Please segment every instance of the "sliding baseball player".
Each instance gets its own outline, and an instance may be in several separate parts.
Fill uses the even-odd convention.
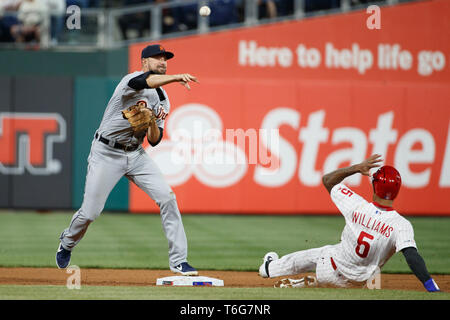
[[[334,171],[323,176],[323,184],[331,196],[332,200],[344,217],[346,224],[341,236],[341,243],[292,253],[279,258],[275,252],[270,252],[266,254],[259,269],[260,277],[274,277],[294,275],[315,270],[316,277],[305,277],[301,279],[283,279],[276,283],[275,287],[304,287],[310,284],[322,286],[348,287],[357,286],[364,286],[367,280],[388,261],[395,252],[402,252],[409,266],[415,275],[429,292],[439,291],[439,287],[428,272],[424,261],[418,252],[411,223],[394,210],[393,206],[394,200],[397,196],[401,186],[401,177],[398,171],[390,166],[383,166],[372,175],[373,197],[370,203],[342,183],[345,178],[357,173],[368,176],[370,169],[380,166],[381,155],[373,155],[361,163]]]

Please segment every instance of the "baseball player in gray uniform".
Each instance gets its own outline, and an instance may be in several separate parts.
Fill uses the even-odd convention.
[[[165,119],[170,109],[169,99],[162,86],[176,81],[190,90],[189,82],[198,82],[195,76],[187,74],[166,75],[167,60],[175,57],[173,53],[165,50],[161,45],[148,45],[141,53],[142,71],[134,72],[123,77],[117,86],[108,104],[100,125],[95,134],[88,159],[88,165],[83,202],[80,209],[74,214],[68,227],[60,236],[60,243],[56,255],[56,263],[59,268],[65,268],[69,265],[72,251],[82,238],[90,225],[100,214],[111,191],[122,176],[126,177],[149,195],[159,207],[163,227],[169,246],[169,265],[171,270],[182,275],[197,275],[198,271],[187,263],[187,239],[175,195],[155,163],[148,155],[141,145],[145,137],[152,146],[156,146],[162,139]],[[136,111],[135,118],[146,123],[137,130],[131,126],[123,110],[139,105],[140,109]]]

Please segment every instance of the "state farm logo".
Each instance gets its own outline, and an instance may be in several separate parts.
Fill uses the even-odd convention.
[[[186,104],[175,110],[169,118],[166,129],[169,140],[164,140],[154,149],[150,147],[146,150],[158,165],[171,186],[181,185],[194,176],[205,185],[218,188],[226,187],[236,184],[246,173],[249,164],[263,163],[273,168],[278,167],[278,158],[272,158],[263,152],[259,147],[261,140],[276,145],[278,136],[278,130],[274,130],[269,134],[264,130],[259,132],[254,129],[226,129],[225,139],[223,135],[223,127],[221,117],[211,108],[201,104]],[[249,157],[245,154],[246,144],[249,150]]]
[[[371,154],[380,154],[385,158],[390,157],[389,162],[401,172],[403,186],[412,189],[425,188],[434,181],[441,188],[448,188],[450,184],[450,123],[440,131],[441,137],[434,136],[431,129],[413,127],[402,131],[395,126],[404,126],[401,120],[396,123],[394,110],[379,114],[376,120],[356,127],[343,123],[338,127],[335,123],[331,128],[327,122],[327,112],[323,109],[315,110],[305,114],[295,108],[283,107],[276,107],[268,111],[263,117],[258,129],[223,129],[221,117],[209,106],[198,104],[185,104],[176,109],[168,119],[165,138],[157,148],[146,148],[151,156],[157,163],[170,184],[174,186],[185,184],[192,176],[205,185],[212,187],[228,187],[238,184],[247,175],[257,185],[269,188],[281,188],[294,181],[298,182],[303,186],[314,188],[322,184],[322,175],[351,163],[359,163]],[[360,186],[364,176],[354,175],[344,181],[351,186]],[[279,130],[283,125],[296,132],[289,136],[281,136]],[[303,117],[303,124],[299,121]]]
[[[54,144],[66,141],[66,122],[59,113],[7,113],[4,112],[0,114],[0,148],[2,151],[0,154],[0,172],[3,174],[18,175],[22,174],[26,171],[34,175],[49,175],[59,173],[62,169],[62,165],[60,161],[53,158],[53,148]]]

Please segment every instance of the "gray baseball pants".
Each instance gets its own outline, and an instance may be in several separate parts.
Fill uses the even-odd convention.
[[[165,180],[160,170],[141,145],[136,151],[128,152],[114,148],[94,139],[88,161],[88,169],[86,178],[84,196],[81,208],[74,214],[68,228],[63,231],[60,237],[61,245],[68,250],[72,250],[82,238],[87,230],[90,223],[94,221],[100,214],[110,193],[119,180],[124,175],[150,196],[160,208],[160,212],[163,229],[169,245],[169,263],[171,267],[187,261],[187,239],[175,195]]]

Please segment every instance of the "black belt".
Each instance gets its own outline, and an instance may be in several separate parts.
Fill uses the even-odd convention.
[[[112,147],[118,149],[120,149],[126,151],[134,151],[140,146],[138,145],[124,145],[117,142],[116,141]],[[96,139],[109,146],[111,146],[110,144],[110,140],[106,139],[97,133],[95,135],[95,139]]]

